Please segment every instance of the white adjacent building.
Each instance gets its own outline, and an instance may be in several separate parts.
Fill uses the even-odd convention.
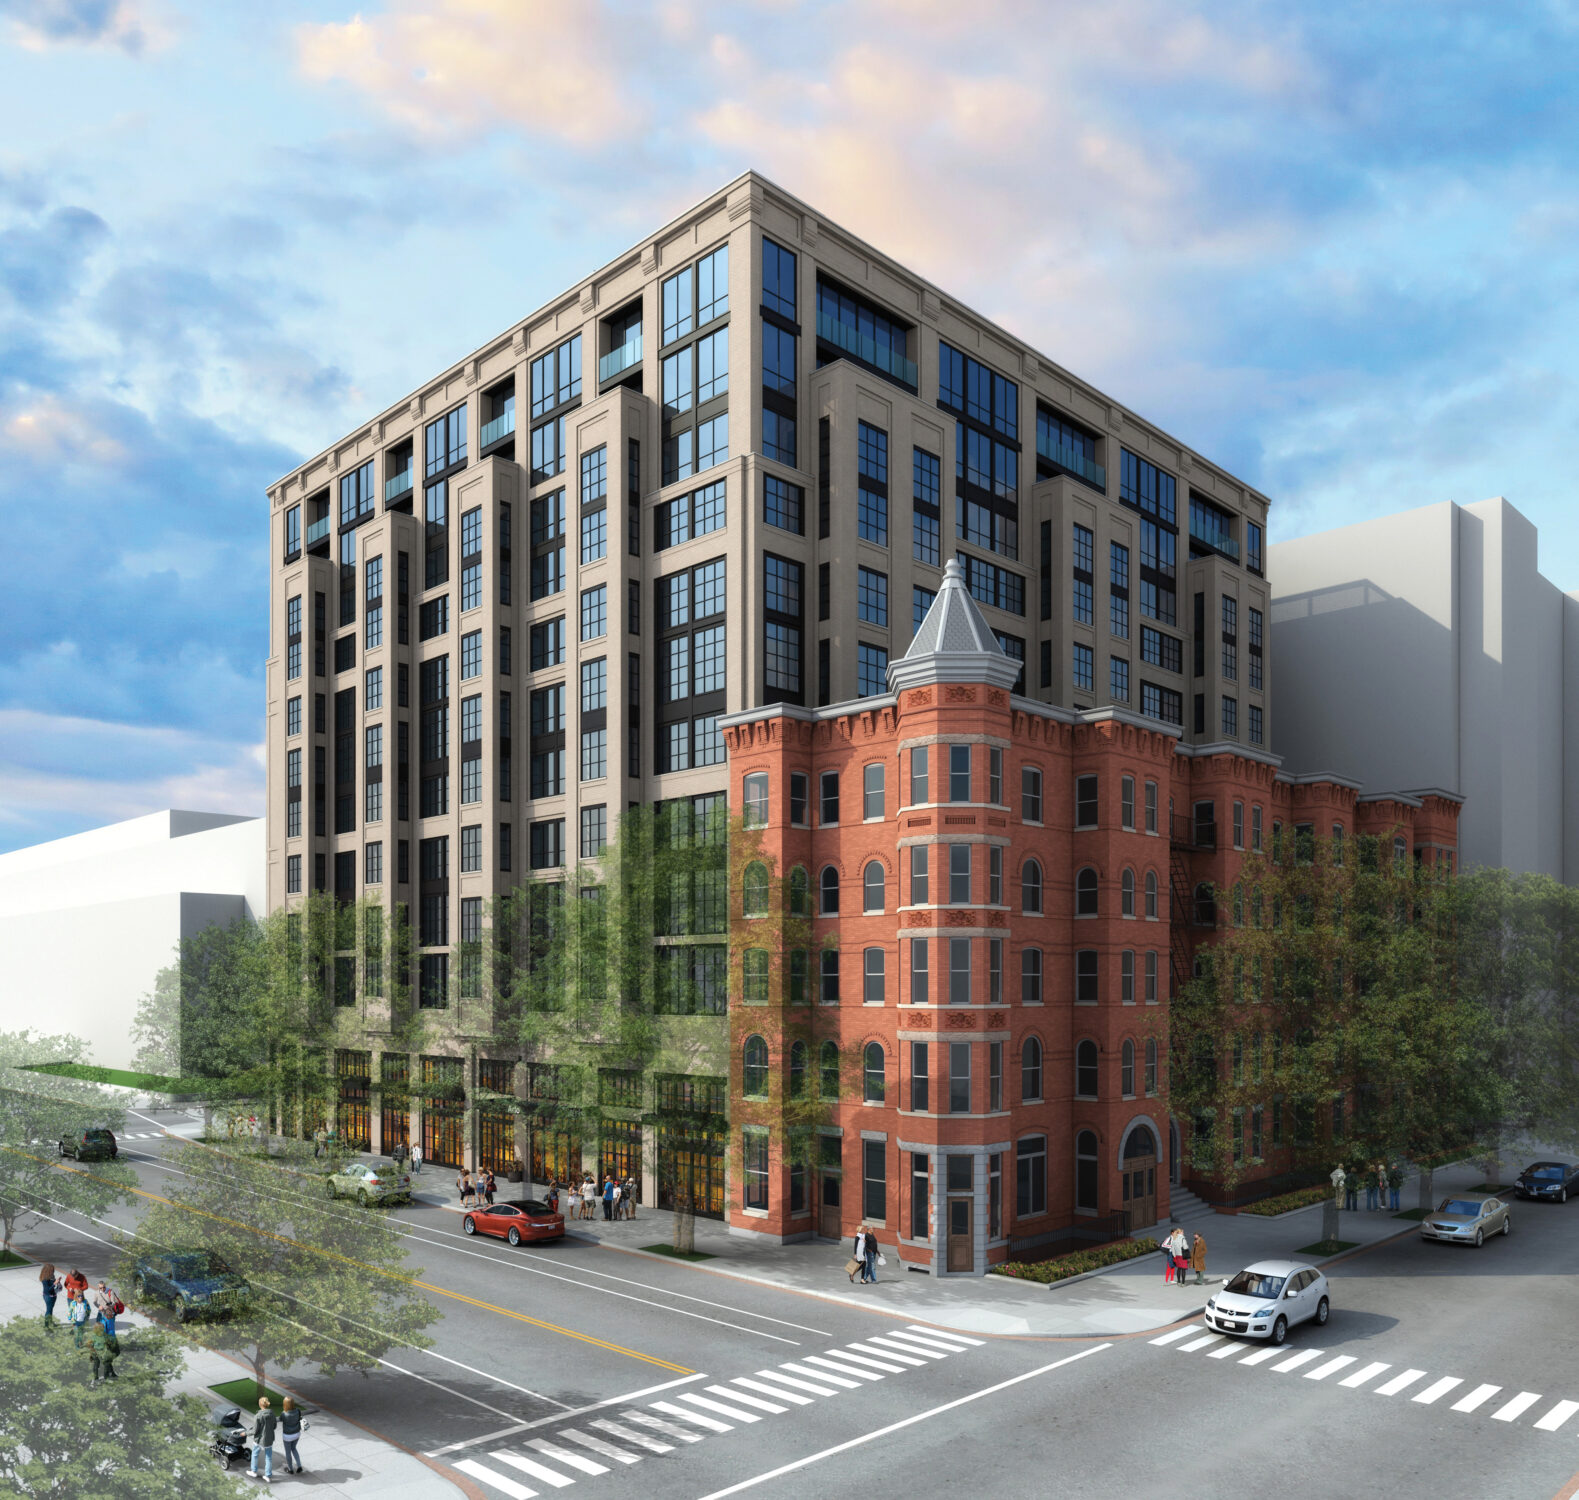
[[[210,925],[260,917],[265,908],[265,824],[261,818],[169,810],[0,855],[0,960],[4,974],[0,1028],[76,1034],[89,1044],[83,1060],[110,1067],[128,1067],[132,1059],[131,1026],[139,999],[152,988],[157,972],[174,959],[181,939]]]
[[[1537,528],[1504,498],[1464,506],[1446,502],[1271,546],[1271,646],[1279,692],[1272,746],[1291,775],[1320,769],[1373,785],[1454,791],[1465,799],[1458,835],[1462,866],[1502,866],[1579,883],[1579,594],[1565,594],[1538,571]]]

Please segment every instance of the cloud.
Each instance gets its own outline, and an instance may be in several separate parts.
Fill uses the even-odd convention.
[[[167,22],[132,0],[0,0],[0,18],[9,18],[12,36],[17,45],[32,51],[71,46],[100,46],[114,48],[133,56],[167,43],[171,33]]]

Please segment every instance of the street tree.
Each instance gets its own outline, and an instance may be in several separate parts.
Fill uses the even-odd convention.
[[[130,1168],[115,1161],[96,1162],[78,1169],[60,1160],[58,1143],[93,1126],[120,1130],[123,1116],[98,1084],[32,1070],[32,1064],[80,1060],[88,1051],[81,1039],[68,1035],[48,1036],[25,1032],[0,1032],[0,1229],[4,1229],[0,1248],[9,1249],[14,1235],[38,1224],[43,1215],[69,1211],[98,1216],[128,1195],[134,1179]]]
[[[19,1316],[0,1326],[0,1370],[4,1371],[5,1400],[0,1402],[0,1491],[29,1500],[148,1500],[177,1494],[184,1500],[233,1500],[237,1487],[217,1466],[206,1449],[207,1409],[197,1397],[166,1391],[184,1364],[178,1340],[157,1328],[141,1327],[121,1333],[115,1380],[92,1386],[88,1354],[60,1331],[46,1329],[41,1320]]]
[[[427,1348],[431,1342],[422,1331],[440,1316],[417,1286],[422,1271],[407,1266],[404,1240],[382,1210],[332,1200],[321,1177],[291,1170],[275,1160],[190,1142],[165,1154],[171,1168],[162,1200],[151,1202],[123,1249],[119,1277],[137,1296],[137,1258],[153,1249],[206,1251],[217,1255],[252,1287],[251,1301],[232,1315],[205,1327],[205,1339],[248,1360],[261,1387],[267,1369],[311,1362],[326,1375],[344,1369],[368,1373],[391,1348]]]

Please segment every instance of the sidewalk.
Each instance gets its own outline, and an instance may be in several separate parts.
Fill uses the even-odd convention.
[[[941,1278],[904,1270],[891,1255],[875,1286],[840,1284],[850,1246],[817,1240],[779,1246],[732,1234],[718,1220],[695,1219],[695,1249],[715,1258],[693,1266],[707,1273],[871,1309],[964,1332],[1004,1336],[1059,1337],[1108,1337],[1145,1332],[1200,1313],[1213,1289],[1244,1266],[1265,1258],[1296,1258],[1320,1265],[1322,1258],[1300,1252],[1321,1238],[1323,1205],[1317,1204],[1272,1220],[1249,1214],[1212,1214],[1184,1225],[1187,1234],[1201,1233],[1208,1245],[1207,1284],[1181,1288],[1163,1281],[1160,1255],[1147,1255],[1049,1287],[1000,1276]],[[577,1220],[566,1224],[569,1237],[628,1252],[673,1241],[673,1214],[641,1206],[634,1221]],[[1415,1220],[1362,1209],[1340,1214],[1340,1239],[1363,1248],[1418,1228]],[[1478,1162],[1438,1169],[1433,1180],[1433,1197],[1470,1188],[1483,1180]],[[1411,1176],[1401,1189],[1401,1212],[1416,1207],[1417,1180]],[[453,1194],[422,1192],[422,1199],[460,1213]],[[1142,1233],[1161,1238],[1172,1225],[1164,1223]]]
[[[301,1477],[284,1475],[283,1448],[276,1442],[274,1453],[275,1485],[308,1486],[315,1497],[344,1497],[348,1500],[444,1500],[465,1494],[434,1466],[307,1401],[300,1401],[309,1423],[300,1445],[305,1471]],[[171,1394],[193,1394],[209,1409],[222,1401],[208,1386],[250,1376],[250,1369],[227,1356],[187,1344],[185,1371],[166,1387]],[[0,1322],[19,1316],[41,1318],[42,1306],[37,1284],[37,1265],[0,1270]],[[106,1269],[87,1251],[77,1263],[94,1284]],[[119,1332],[146,1326],[149,1319],[131,1310],[116,1321]],[[268,1375],[271,1387],[293,1395],[292,1386],[271,1368]],[[194,1337],[202,1338],[203,1324],[191,1324]],[[84,1383],[88,1374],[84,1357]]]

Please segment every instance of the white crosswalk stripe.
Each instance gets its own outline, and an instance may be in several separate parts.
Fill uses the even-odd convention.
[[[1281,1348],[1268,1346],[1247,1355],[1237,1363],[1246,1366],[1254,1366],[1278,1357],[1284,1352]]]
[[[843,1375],[853,1375],[867,1381],[877,1381],[885,1378],[882,1374],[868,1370],[845,1360],[834,1360],[824,1356],[805,1356],[805,1363],[838,1372]]]
[[[900,1343],[906,1348],[912,1348],[945,1356],[959,1352],[961,1347],[906,1330],[895,1330],[885,1336],[888,1340]]]
[[[761,1421],[760,1417],[753,1413],[691,1392],[681,1392],[679,1399],[723,1417],[749,1424]]]
[[[625,1419],[688,1443],[702,1441],[702,1434],[684,1428],[647,1413],[631,1410],[621,1413]]]
[[[1373,1362],[1357,1372],[1345,1378],[1340,1384],[1347,1388],[1359,1388],[1378,1375],[1393,1367],[1389,1362]]]
[[[1272,1369],[1274,1373],[1288,1372],[1300,1368],[1311,1361],[1322,1357],[1324,1351],[1316,1350],[1307,1350],[1296,1354],[1273,1366]]]
[[[1552,1431],[1558,1430],[1579,1408],[1579,1403],[1569,1400],[1559,1402],[1544,1416],[1534,1424],[1537,1429]]]
[[[730,1381],[730,1387],[741,1387],[773,1398],[780,1401],[786,1401],[796,1405],[807,1406],[815,1404],[809,1397],[745,1377],[737,1377]]]
[[[609,1473],[607,1466],[557,1445],[546,1439],[537,1438],[530,1440],[528,1445],[544,1455],[581,1472],[594,1476]]]
[[[711,1393],[737,1403],[742,1403],[751,1408],[758,1409],[774,1414],[782,1413],[788,1409],[786,1406],[773,1403],[745,1393],[730,1386],[714,1385],[705,1388]]]
[[[624,1464],[633,1464],[639,1462],[639,1455],[633,1454],[594,1435],[574,1430],[566,1430],[559,1435],[589,1449]]]
[[[927,1361],[910,1355],[898,1353],[891,1349],[882,1347],[873,1347],[875,1340],[870,1342],[856,1343],[849,1346],[850,1350],[891,1361],[896,1359],[902,1367],[924,1367]]]
[[[1434,1403],[1451,1390],[1463,1384],[1462,1377],[1441,1377],[1431,1385],[1411,1398],[1417,1404],[1429,1405]]]
[[[506,1449],[494,1449],[489,1455],[491,1459],[503,1463],[555,1488],[562,1488],[573,1484],[574,1480],[543,1464]]]
[[[854,1352],[857,1347],[853,1345],[846,1349],[830,1350],[828,1354],[843,1362],[856,1364],[860,1368],[869,1368],[892,1374],[903,1373],[905,1366]]]
[[[463,1459],[455,1462],[454,1467],[472,1478],[480,1481],[501,1492],[513,1500],[532,1500],[538,1492],[471,1459]]]
[[[1305,1374],[1304,1378],[1310,1380],[1321,1380],[1355,1362],[1355,1356],[1337,1356]]]
[[[823,1381],[845,1389],[859,1389],[859,1383],[842,1375],[829,1373],[819,1369],[811,1369],[797,1363],[786,1363],[781,1368],[800,1376]]]
[[[1407,1369],[1375,1389],[1375,1393],[1382,1396],[1391,1396],[1400,1392],[1426,1375],[1427,1371],[1416,1369]]]
[[[818,1385],[806,1380],[797,1379],[773,1370],[756,1371],[758,1378],[803,1391],[807,1391],[819,1396],[827,1396],[837,1394],[834,1389],[827,1385]]]
[[[1456,1412],[1472,1412],[1503,1388],[1497,1385],[1483,1384],[1452,1405],[1451,1409]]]
[[[934,1346],[925,1345],[918,1341],[909,1343],[900,1343],[897,1337],[878,1336],[874,1335],[867,1338],[866,1343],[896,1353],[903,1352],[915,1355],[921,1355],[924,1359],[939,1360],[947,1357],[947,1353]]]
[[[1154,1345],[1167,1345],[1187,1337],[1198,1331],[1201,1325],[1192,1323],[1183,1327],[1175,1329],[1148,1341]]]
[[[911,1331],[933,1339],[946,1345],[953,1344],[960,1348],[979,1347],[985,1341],[949,1331],[943,1331],[924,1325],[908,1325]]]
[[[1222,1348],[1212,1350],[1206,1354],[1206,1358],[1221,1360],[1242,1353],[1241,1347],[1230,1342],[1225,1344]]]
[[[664,1443],[644,1433],[639,1432],[608,1419],[597,1419],[589,1424],[604,1432],[652,1452],[661,1454],[674,1451],[672,1444]]]
[[[1524,1391],[1491,1414],[1493,1419],[1510,1422],[1517,1419],[1524,1411],[1541,1399],[1539,1393]]]
[[[714,1432],[729,1432],[733,1430],[731,1426],[694,1410],[680,1407],[668,1402],[653,1402],[652,1408],[666,1413],[684,1421],[692,1423]]]
[[[1206,1347],[1222,1340],[1224,1336],[1217,1333],[1209,1333],[1180,1346],[1180,1352],[1192,1352]]]

